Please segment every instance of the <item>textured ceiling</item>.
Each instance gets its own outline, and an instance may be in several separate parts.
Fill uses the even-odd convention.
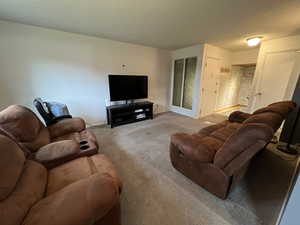
[[[96,36],[116,40],[149,46],[170,49],[174,49],[201,43],[209,43],[232,50],[246,49],[245,38],[256,35],[264,36],[266,40],[300,33],[300,0],[146,0],[22,0],[0,0],[0,19],[7,20],[66,31]]]

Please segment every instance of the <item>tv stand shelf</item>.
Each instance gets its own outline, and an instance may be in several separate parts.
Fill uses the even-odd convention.
[[[139,102],[126,104],[114,105],[106,107],[107,115],[107,124],[111,126],[111,128],[121,125],[140,121],[148,119],[153,119],[153,103],[148,101],[144,101],[146,102]]]

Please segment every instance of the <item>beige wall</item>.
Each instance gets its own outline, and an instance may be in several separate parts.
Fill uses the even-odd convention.
[[[242,71],[240,82],[240,87],[238,97],[238,103],[243,105],[247,105],[249,104],[249,100],[251,93],[251,89],[254,76],[256,67],[254,66],[250,66],[252,67],[244,67]]]
[[[171,57],[168,51],[82,35],[64,32],[32,26],[0,21],[0,92],[0,110],[11,104],[20,104],[32,107],[32,100],[38,96],[48,100],[66,103],[74,116],[81,116],[90,124],[102,123],[106,120],[105,102],[109,100],[107,74],[145,74],[149,76],[149,99],[155,102],[155,111],[168,111]],[[125,69],[121,65],[126,65]]]
[[[215,110],[234,105],[236,104],[238,91],[238,86],[235,84],[239,83],[237,79],[236,78],[235,73],[232,73],[232,71],[228,72],[221,72],[220,68],[226,68],[231,69],[231,57],[232,52],[225,49],[210,45],[206,44],[205,47],[205,62],[209,57],[218,61],[218,68],[216,68],[216,71],[218,71],[217,78],[217,83],[218,87],[217,88],[217,92]]]
[[[231,57],[231,61],[232,65],[249,64],[253,64],[257,63],[258,56],[259,52],[259,48],[255,48],[253,49],[242,51],[232,52]]]

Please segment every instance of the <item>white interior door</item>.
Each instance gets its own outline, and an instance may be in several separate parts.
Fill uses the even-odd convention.
[[[285,96],[287,89],[289,85],[289,81],[294,71],[296,57],[297,53],[293,52],[278,52],[276,53],[270,53],[266,54],[264,63],[260,72],[260,80],[257,86],[256,91],[253,96],[254,104],[253,110],[266,106],[274,102],[279,101],[285,100]]]
[[[219,64],[219,60],[217,59],[211,58],[207,58],[205,69],[201,82],[201,109],[200,107],[201,112],[200,114],[201,116],[205,116],[211,114],[215,111],[216,104],[218,91],[218,82]]]

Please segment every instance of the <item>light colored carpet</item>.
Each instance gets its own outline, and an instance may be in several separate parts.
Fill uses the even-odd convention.
[[[98,126],[90,128],[94,131],[100,144],[101,152],[109,156],[114,163],[124,183],[124,188],[121,199],[123,225],[230,225],[274,225],[285,195],[295,165],[295,161],[285,161],[269,150],[264,151],[255,157],[249,171],[243,180],[233,191],[225,201],[219,199],[192,182],[173,168],[169,158],[169,143],[171,133],[182,132],[192,133],[204,127],[223,120],[223,116],[216,115],[210,116],[197,120],[171,113],[166,113],[157,116],[152,120],[117,127],[112,129],[107,126]]]

